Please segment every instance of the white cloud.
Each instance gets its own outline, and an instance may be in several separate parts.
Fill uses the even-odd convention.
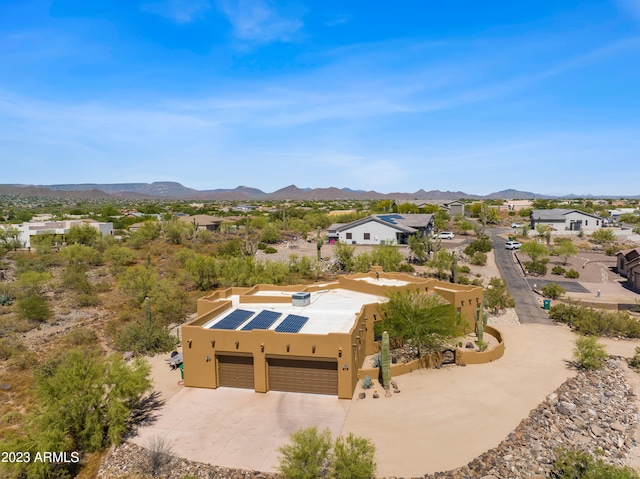
[[[240,40],[266,43],[276,41],[290,42],[304,24],[297,18],[285,18],[266,2],[261,0],[218,0],[216,3],[220,11],[228,18],[234,29],[235,36]]]
[[[164,0],[159,2],[145,3],[140,6],[141,10],[153,13],[167,18],[179,24],[189,23],[195,20],[212,7],[208,0]]]

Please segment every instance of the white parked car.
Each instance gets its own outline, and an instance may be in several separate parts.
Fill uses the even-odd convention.
[[[525,226],[524,223],[518,222],[513,222],[512,224],[511,222],[511,227],[515,229],[516,228],[521,228]]]
[[[505,245],[506,249],[511,250],[519,249],[521,245],[522,244],[516,241],[507,241]]]
[[[436,236],[440,239],[453,239],[455,238],[455,234],[452,232],[441,232]]]

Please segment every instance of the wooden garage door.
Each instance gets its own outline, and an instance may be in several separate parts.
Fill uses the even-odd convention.
[[[230,387],[254,389],[254,373],[253,356],[217,355],[218,363],[219,387]]]
[[[269,389],[281,391],[334,395],[338,395],[338,386],[337,361],[323,361],[312,359],[298,359],[268,358]]]

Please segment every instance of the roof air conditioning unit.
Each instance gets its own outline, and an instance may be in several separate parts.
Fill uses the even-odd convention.
[[[310,304],[310,293],[308,292],[301,292],[299,293],[293,293],[292,296],[292,305],[295,306],[306,306]]]

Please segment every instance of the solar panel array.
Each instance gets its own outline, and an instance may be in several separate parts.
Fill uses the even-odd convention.
[[[398,214],[389,214],[387,215],[378,215],[378,218],[382,220],[391,224],[397,224],[396,220],[402,220],[403,218],[404,217]]]
[[[232,312],[224,318],[210,327],[210,329],[216,329],[233,330],[235,329],[252,316],[255,312],[239,309]]]
[[[267,329],[283,314],[281,313],[267,310],[263,310],[254,318],[247,324],[241,330]]]
[[[307,317],[290,314],[275,328],[275,332],[281,332],[296,333],[300,331],[300,330],[308,320],[309,318]]]

